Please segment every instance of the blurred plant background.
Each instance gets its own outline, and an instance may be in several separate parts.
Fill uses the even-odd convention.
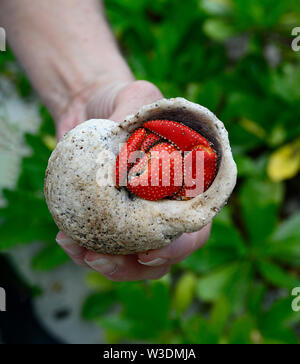
[[[239,170],[238,185],[228,205],[215,220],[211,240],[207,245],[173,268],[171,274],[160,280],[149,282],[113,283],[93,272],[87,273],[86,283],[92,291],[82,304],[82,318],[97,323],[105,332],[107,342],[198,343],[299,343],[300,331],[300,313],[292,312],[293,287],[300,287],[300,87],[300,52],[294,52],[291,47],[293,27],[300,26],[300,0],[106,0],[107,14],[123,52],[138,79],[146,79],[158,85],[166,97],[181,96],[210,108],[226,124]],[[45,204],[43,193],[43,180],[48,158],[55,144],[53,123],[47,111],[40,106],[42,122],[39,132],[25,135],[25,139],[32,152],[22,159],[18,181],[13,189],[3,189],[2,194],[5,203],[0,210],[0,249],[4,254],[17,246],[39,241],[40,249],[32,261],[32,268],[38,276],[67,262],[68,258],[57,246],[54,239],[57,231]],[[8,51],[0,53],[0,74],[15,83],[22,98],[26,101],[33,94],[30,85],[16,64],[12,54]]]

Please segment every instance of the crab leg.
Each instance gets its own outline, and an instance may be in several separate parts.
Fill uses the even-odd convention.
[[[166,120],[155,120],[144,123],[143,127],[167,139],[180,149],[182,151],[191,151],[195,146],[200,145],[206,147],[210,147],[210,142],[202,136],[192,129],[178,122]]]
[[[210,146],[209,148],[199,145],[194,147],[192,151],[187,154],[184,159],[184,173],[185,177],[189,172],[190,178],[185,178],[184,183],[182,188],[176,195],[176,197],[181,197],[184,199],[189,199],[189,197],[193,196],[193,191],[197,192],[196,191],[196,187],[194,185],[193,187],[189,186],[187,181],[191,179],[197,182],[197,163],[196,158],[203,158],[203,171],[201,171],[203,174],[203,180],[201,184],[203,188],[203,192],[207,190],[211,185],[214,179],[216,174],[217,164],[217,155]],[[190,166],[192,170],[188,170],[188,166]],[[203,153],[196,153],[201,152]]]
[[[125,185],[126,186],[127,179],[127,175],[128,171],[132,164],[130,160],[132,153],[136,152],[141,150],[141,146],[147,134],[146,129],[140,128],[133,133],[121,150],[116,160],[116,167],[115,169],[116,173],[115,177],[117,178],[115,182],[117,187]]]
[[[180,190],[182,185],[182,178],[180,184],[176,183],[178,179],[178,174],[182,175],[182,156],[179,150],[172,145],[166,142],[163,142],[152,147],[149,151],[129,172],[129,179],[127,188],[136,195],[147,200],[159,200],[169,196],[172,196]]]

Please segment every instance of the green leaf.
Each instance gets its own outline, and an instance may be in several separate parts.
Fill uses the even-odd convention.
[[[296,213],[285,221],[278,227],[270,241],[267,252],[266,252],[269,257],[275,258],[278,262],[288,263],[295,267],[300,267],[300,228],[299,230],[300,222],[300,214]]]
[[[224,293],[229,301],[231,305],[231,311],[234,313],[242,313],[246,305],[246,300],[249,294],[250,289],[250,285],[254,275],[253,268],[251,263],[246,261],[240,263],[239,268],[234,274],[231,280],[227,284],[225,288]]]
[[[299,239],[299,245],[300,243],[300,212],[297,212],[297,213],[293,215],[288,219],[281,224],[277,229],[273,237],[273,240],[278,242],[279,241],[287,241],[295,239]]]
[[[202,274],[207,273],[224,265],[224,264],[228,264],[236,260],[236,256],[235,252],[230,249],[223,248],[225,249],[209,246],[211,247],[204,247],[194,253],[179,264],[181,268],[190,270],[193,272]]]
[[[112,307],[116,302],[116,297],[114,292],[112,291],[109,291],[105,292],[101,292],[95,293],[89,296],[88,296],[83,305],[82,310],[82,317],[86,320],[92,320],[101,318],[101,316],[107,313]]]
[[[120,315],[109,315],[111,316],[106,316],[102,317],[99,319],[97,321],[103,329],[116,334],[119,338],[123,337],[127,339],[133,337],[133,334],[134,324],[129,318],[118,316]]]
[[[49,149],[43,144],[41,131],[37,135],[26,135],[26,141],[32,152],[30,156],[22,159],[21,166],[21,170],[15,190],[3,190],[2,194],[6,202],[5,207],[0,209],[0,217],[3,217],[0,221],[0,250],[6,250],[20,244],[26,244],[35,241],[43,241],[51,244],[57,232],[57,228],[49,212],[44,199],[43,188],[45,171],[50,153]],[[50,122],[44,118],[44,122],[41,127],[42,130],[44,126]]]
[[[187,90],[189,94],[191,99],[200,104],[208,108],[214,112],[216,111],[219,104],[224,91],[220,84],[221,80],[217,78],[212,78],[207,81],[200,84],[190,84]]]
[[[299,102],[300,98],[300,91],[298,86],[300,81],[300,71],[298,65],[286,64],[283,67],[281,72],[274,72],[272,79],[273,82],[272,87],[273,92],[284,100],[290,103],[294,103]]]
[[[294,239],[290,239],[285,241],[279,242],[272,242],[270,243],[266,252],[266,256],[271,257],[269,258],[274,258],[277,262],[286,263],[293,267],[300,268],[300,245],[298,237]]]
[[[281,184],[272,183],[267,181],[254,180],[250,179],[244,185],[241,191],[241,195],[240,197],[242,210],[249,236],[253,245],[260,245],[265,242],[265,239],[269,237],[274,231],[276,227],[278,218],[278,210],[283,198],[283,188]]]
[[[265,284],[260,282],[253,281],[252,280],[247,303],[247,308],[249,312],[253,317],[257,317],[260,313],[262,308],[263,303],[267,288]]]
[[[173,297],[173,306],[177,314],[181,314],[189,307],[192,302],[194,298],[197,279],[195,275],[191,273],[187,272],[188,273],[183,274],[180,278],[176,284]]]
[[[57,244],[54,243],[48,246],[47,246],[34,256],[32,263],[33,268],[40,271],[45,271],[50,270],[59,266],[63,264],[68,261],[69,261],[69,257],[68,256]]]
[[[201,0],[200,2],[200,6],[207,14],[212,15],[224,16],[225,15],[230,14],[231,10],[231,4],[230,0]]]
[[[218,300],[217,300],[211,311],[211,316],[209,321],[211,329],[215,332],[218,337],[221,337],[227,325],[231,310],[231,305],[228,299],[224,297],[222,297]]]
[[[131,322],[132,328],[131,336],[137,338],[147,339],[155,337],[169,327],[170,323],[168,316],[169,316],[170,300],[168,288],[164,282],[156,281],[151,284],[143,285],[139,283],[125,283],[120,285],[117,290],[117,294],[118,298],[122,304],[124,309],[123,315]],[[143,329],[147,326],[147,330]]]
[[[250,283],[253,275],[253,271],[250,263],[241,261],[241,262],[225,266],[206,275],[199,279],[197,286],[196,292],[199,299],[209,302],[214,302],[224,296],[229,300],[231,311],[235,313],[242,311],[243,307],[245,307],[246,299],[249,292]]]
[[[227,287],[229,282],[231,282],[233,277],[239,268],[238,262],[233,264],[227,265],[212,272],[200,278],[197,284],[196,293],[199,299],[210,302],[214,301],[223,296],[225,288]]]
[[[222,221],[218,216],[213,225],[211,237],[209,241],[205,246],[198,250],[182,262],[180,264],[181,267],[192,270],[193,272],[200,273],[207,273],[212,271],[212,270],[238,260],[246,255],[246,248],[238,230],[228,221]]]
[[[203,319],[200,315],[196,315],[186,320],[188,321],[183,322],[182,327],[184,335],[184,343],[191,344],[218,344],[219,340],[218,336],[211,326],[209,321]]]
[[[38,217],[32,221],[25,216],[12,219],[7,219],[0,223],[0,250],[4,251],[11,248],[21,244],[25,244],[30,243],[36,241],[40,241],[51,242],[57,233],[57,228],[53,221],[44,221],[43,219],[39,220]]]
[[[232,324],[228,340],[230,345],[231,344],[252,344],[252,340],[251,335],[255,333],[257,333],[256,337],[260,337],[259,332],[255,330],[255,324],[253,320],[250,316],[243,316],[243,317],[236,319]]]
[[[292,330],[292,326],[300,322],[300,312],[293,312],[291,305],[293,297],[288,297],[279,300],[275,302],[271,308],[266,312],[261,313],[259,317],[259,326],[263,336],[271,342],[275,343],[279,343],[298,344],[299,340],[296,335],[294,331]]]
[[[262,170],[258,169],[257,162],[252,159],[246,155],[236,155],[234,159],[237,164],[239,176],[242,177],[256,177],[260,175],[262,175]]]
[[[95,271],[92,271],[88,273],[86,277],[86,284],[93,289],[97,290],[98,291],[103,291],[112,289],[117,287],[117,283],[114,282],[110,280],[104,276]]]
[[[44,106],[40,106],[39,111],[40,116],[42,120],[42,123],[40,128],[40,132],[43,136],[45,134],[48,135],[55,136],[55,126],[53,118],[50,113]]]
[[[236,30],[232,26],[230,23],[223,19],[207,19],[203,25],[203,30],[205,34],[206,34],[212,39],[218,42],[223,42],[236,34]]]
[[[234,10],[234,16],[236,24],[241,30],[248,30],[254,28],[260,28],[264,29],[273,27],[280,19],[283,14],[288,11],[290,4],[291,4],[289,0],[285,1],[261,0],[233,0]]]
[[[264,278],[269,282],[274,285],[278,287],[284,288],[291,289],[295,287],[300,286],[300,279],[295,277],[284,270],[277,265],[273,263],[265,261],[260,261],[257,265],[259,271]]]

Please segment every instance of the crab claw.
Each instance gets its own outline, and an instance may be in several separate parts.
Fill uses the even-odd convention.
[[[166,120],[155,120],[144,123],[143,127],[167,139],[175,145],[182,151],[191,151],[195,146],[200,145],[206,147],[210,147],[210,144],[207,139],[206,139],[195,131],[185,125],[178,122]]]
[[[147,200],[159,200],[167,197],[178,199],[189,199],[207,190],[210,186],[215,178],[217,167],[217,155],[211,146],[209,141],[192,129],[176,121],[162,120],[153,120],[144,123],[142,128],[137,129],[127,142],[117,157],[116,166],[116,186],[127,186],[127,189],[137,196]],[[199,154],[203,157],[202,164],[198,162],[198,158]]]
[[[135,131],[128,140],[121,150],[116,160],[115,175],[115,184],[117,188],[121,185],[126,185],[127,181],[127,175],[128,171],[132,164],[132,154],[141,150],[141,146],[147,134],[146,129],[140,128]]]
[[[130,171],[128,177],[128,189],[137,196],[147,200],[159,200],[174,195],[181,189],[182,183],[182,157],[181,152],[177,150],[177,148],[167,142],[163,142],[152,147],[149,151]]]
[[[217,155],[211,147],[206,147],[199,145],[194,147],[192,151],[187,154],[184,159],[184,183],[182,188],[175,197],[176,198],[188,199],[206,191],[210,187],[213,182],[215,178],[217,167]]]
[[[146,152],[153,146],[161,140],[161,137],[158,135],[154,133],[149,133],[146,137],[141,146],[141,150],[145,152]]]

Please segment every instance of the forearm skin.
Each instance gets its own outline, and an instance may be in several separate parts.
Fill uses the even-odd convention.
[[[30,80],[45,104],[52,113],[56,120],[70,108],[71,103],[85,102],[90,97],[93,90],[112,82],[124,83],[132,81],[133,77],[126,63],[120,53],[103,14],[103,9],[99,0],[1,0],[0,7],[0,26],[5,28],[10,45],[26,72]]]

